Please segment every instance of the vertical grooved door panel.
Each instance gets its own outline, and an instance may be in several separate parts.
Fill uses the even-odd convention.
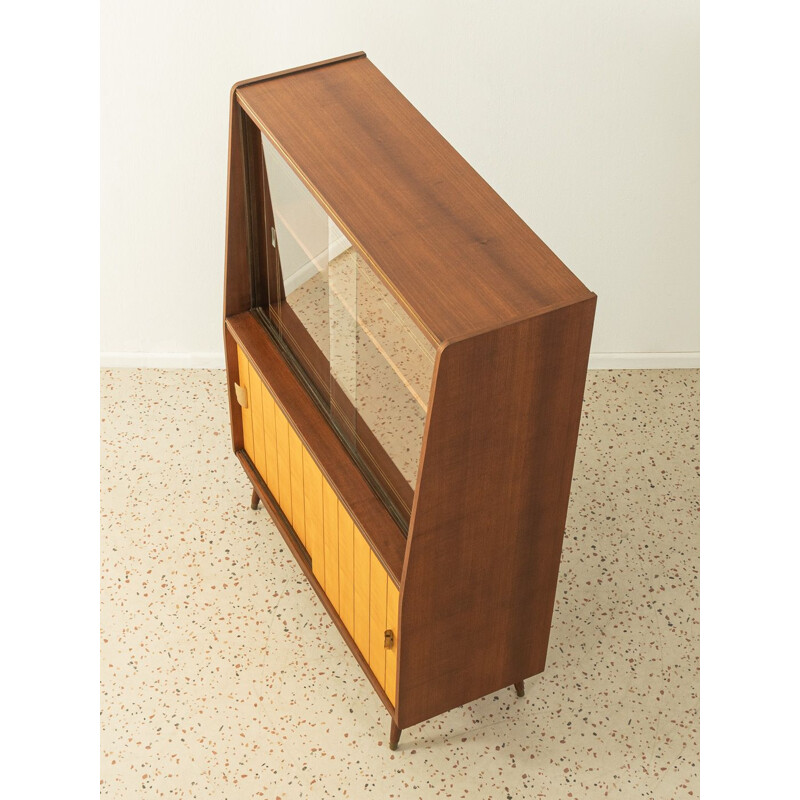
[[[269,393],[264,389],[261,381],[251,363],[249,369],[249,375],[248,396],[251,413],[253,440],[253,455],[252,459],[259,474],[266,480],[265,442],[264,431],[264,421],[262,396]]]
[[[278,467],[278,478],[279,494],[277,498],[279,504],[289,522],[293,521],[292,512],[291,481],[289,445],[289,426],[288,421],[283,413],[276,405],[275,410],[276,434],[276,447]]]
[[[275,418],[276,405],[272,394],[264,387],[262,391],[262,403],[265,445],[265,465],[266,471],[263,476],[272,495],[277,501],[279,494],[277,456],[277,440]]]
[[[339,501],[338,508],[339,540],[338,562],[339,570],[339,614],[348,632],[353,636],[354,605],[353,539],[353,532],[354,524],[345,507]]]
[[[313,458],[306,450],[303,455],[304,485],[306,548],[312,560],[312,572],[324,589],[325,585],[323,523],[323,477]]]
[[[297,434],[290,425],[288,429],[291,484],[292,524],[298,537],[305,547],[304,493],[303,462],[305,449]]]
[[[399,591],[390,579],[387,584],[386,628],[392,631],[394,635],[393,647],[385,650],[385,681],[384,688],[388,697],[392,704],[396,705],[397,652],[398,632]]]
[[[327,481],[323,479],[323,519],[325,566],[325,592],[335,609],[339,612],[339,582],[338,541],[339,529],[338,512],[339,502],[337,496]]]
[[[245,450],[311,558],[313,573],[391,702],[395,704],[396,688],[399,591],[389,579],[387,572],[308,450],[247,357],[238,349],[239,383],[247,391],[248,407],[242,409]],[[395,634],[392,648],[385,648],[385,632],[388,628]]]
[[[388,576],[374,552],[370,551],[370,587],[369,610],[369,634],[370,640],[368,661],[373,672],[381,685],[385,686],[385,660],[384,633],[386,629],[386,601]]]
[[[248,402],[247,408],[241,406],[242,417],[244,448],[246,453],[252,460],[254,459],[253,444],[253,433],[251,415],[252,407],[250,401],[249,378],[249,363],[241,348],[237,348],[239,373],[238,384],[246,390]]]
[[[371,549],[358,528],[354,526],[353,544],[354,560],[354,631],[353,635],[357,646],[367,661],[369,660],[369,643],[370,637],[369,612]]]

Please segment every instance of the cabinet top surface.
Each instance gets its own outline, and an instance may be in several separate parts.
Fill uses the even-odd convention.
[[[362,53],[347,58],[239,84],[235,95],[246,112],[270,139],[429,335],[438,342],[456,339],[585,299],[592,294],[543,242]]]

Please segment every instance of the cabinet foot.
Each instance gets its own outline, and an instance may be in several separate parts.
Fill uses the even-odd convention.
[[[260,499],[258,493],[254,488],[251,499],[251,509],[255,510],[258,508]]]
[[[398,746],[401,730],[395,723],[396,722],[392,721],[391,726],[389,745],[391,750],[396,750]]]
[[[514,684],[518,698],[524,696],[524,680]]]

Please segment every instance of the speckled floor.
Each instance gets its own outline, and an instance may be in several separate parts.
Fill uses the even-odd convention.
[[[208,370],[107,370],[103,372],[101,644],[101,795],[106,797],[293,798],[671,798],[698,796],[698,563],[698,373],[694,371],[590,371],[547,669],[526,683],[527,695],[519,700],[511,688],[404,731],[398,751],[387,749],[389,718],[263,510],[251,512],[249,483],[230,449],[223,372]]]

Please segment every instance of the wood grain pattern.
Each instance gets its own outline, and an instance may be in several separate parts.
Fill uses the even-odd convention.
[[[330,605],[339,615],[347,631],[354,634],[356,613],[355,589],[354,524],[346,509],[320,471],[283,413],[270,404],[271,394],[242,353],[243,369],[248,368],[248,396],[253,403],[249,405],[254,437],[252,464],[266,485],[264,462],[264,412],[262,399],[266,398],[266,409],[276,422],[278,442],[287,439],[287,448],[275,443],[279,465],[278,492],[286,496],[286,475],[291,477],[288,509],[283,499],[274,498],[293,533],[311,556],[312,572],[316,572]],[[396,621],[397,589],[388,579],[387,572],[361,535],[362,549],[360,554],[361,564],[366,567],[362,573],[359,617],[362,621],[361,642],[363,650],[378,683],[383,686],[386,679],[386,655],[383,648],[383,631],[389,617]],[[390,614],[386,606],[389,585],[392,590],[394,609]],[[305,519],[307,505],[309,509],[308,537]],[[392,677],[392,702],[394,698],[394,681]],[[392,659],[393,670],[397,663]]]
[[[354,243],[398,299],[434,343],[461,337],[478,330],[540,313],[552,307],[586,299],[590,293],[539,238],[396,89],[366,57],[239,88],[236,95],[247,113],[282,153],[346,235]]]
[[[274,398],[262,381],[262,408],[265,445],[265,472],[264,476],[268,487],[276,499],[279,495],[277,452],[277,437],[275,417],[276,409]]]
[[[325,571],[323,526],[323,477],[313,458],[305,451],[303,460],[304,474],[304,513],[306,536],[306,547],[312,559],[313,573],[324,589]]]
[[[284,414],[276,407],[275,413],[276,433],[276,448],[278,468],[278,480],[279,492],[278,499],[280,506],[290,523],[293,521],[292,508],[291,479],[291,471],[289,445],[288,422]]]
[[[299,438],[293,428],[290,425],[288,429],[289,439],[290,473],[291,477],[292,515],[292,525],[301,542],[305,545],[305,518],[304,507],[305,503],[304,480],[304,448]]]
[[[306,549],[312,559],[312,573],[316,575],[333,610],[338,613],[346,630],[355,636],[356,615],[359,619],[359,646],[380,686],[385,685],[387,652],[383,645],[383,633],[390,616],[396,623],[397,603],[397,590],[380,561],[360,534],[359,570],[359,596],[360,608],[356,611],[356,584],[353,521],[282,412],[269,404],[270,393],[241,350],[242,368],[248,375],[248,397],[252,398],[251,417],[255,437],[261,439],[261,448],[254,444],[253,451],[264,456],[264,416],[262,399],[267,397],[267,410],[275,416],[277,436],[276,448],[279,466],[278,490],[282,497],[274,499],[292,529],[292,533]],[[265,468],[258,468],[257,457],[248,455],[266,487]],[[394,703],[394,669],[397,661],[392,656],[391,699]],[[392,612],[387,611],[387,596],[393,597],[394,608]],[[286,476],[290,476],[290,488],[287,496]],[[288,508],[284,501],[284,495],[289,499]],[[279,443],[286,439],[286,448]],[[387,594],[391,585],[392,595]]]
[[[328,66],[343,61],[365,57],[367,55],[362,51],[357,51],[352,53],[287,69],[240,81],[235,84],[232,91],[244,86],[254,83],[271,80],[291,74],[323,67]]]
[[[438,357],[401,594],[401,638],[398,653],[398,723],[402,729],[544,670],[578,430],[595,303],[593,299],[446,346]]]
[[[277,528],[321,602],[336,627],[379,698],[393,718],[396,713],[384,690],[372,672],[366,659],[345,627],[326,595],[323,588],[312,571],[305,551],[280,511],[274,497],[269,491],[246,453],[241,448],[235,454],[271,516]]]
[[[268,245],[267,232],[273,224],[272,206],[268,201],[266,174],[259,130],[248,117],[242,121],[242,146],[245,163],[245,187],[247,216],[246,223],[251,305],[258,305],[268,302],[269,292],[267,278],[270,271],[268,265],[275,251]]]
[[[353,539],[353,522],[344,506],[339,502],[338,507],[339,537],[338,559],[339,573],[339,613],[346,628],[352,634],[354,630],[354,562]]]
[[[269,444],[276,449],[279,471],[277,504],[299,541],[308,551],[312,560],[312,572],[318,573],[319,582],[333,609],[339,614],[346,629],[353,635],[355,628],[354,524],[350,516],[304,446],[285,416],[271,401],[271,395],[241,349],[242,367],[248,374],[247,388],[253,435],[253,455],[247,454],[267,487],[264,446],[264,407],[275,423],[277,441]],[[388,579],[386,570],[361,536],[363,547],[360,556],[363,567],[360,600],[363,604],[359,616],[362,621],[361,642],[363,653],[380,686],[385,685],[387,652],[383,648],[383,631],[390,616],[396,628],[397,588]],[[391,700],[394,701],[394,670],[397,664],[392,654]],[[394,609],[389,613],[387,605],[388,586],[391,586]],[[309,506],[309,533],[306,537],[306,506]]]
[[[243,127],[248,118],[236,100],[236,86],[231,90],[229,133],[225,268],[223,306],[223,315],[224,319],[247,310],[251,307],[250,278],[248,251],[247,208],[245,182],[245,169],[243,145]]]
[[[338,551],[339,524],[338,517],[338,499],[327,481],[323,481],[323,520],[325,563],[325,590],[334,608],[339,609],[339,574]]]
[[[380,684],[385,686],[385,656],[384,637],[386,622],[387,574],[373,553],[370,553],[369,639],[369,664]]]
[[[354,555],[354,632],[353,637],[357,646],[366,659],[369,660],[370,646],[370,574],[372,555],[370,548],[358,527],[354,527],[353,545]]]

